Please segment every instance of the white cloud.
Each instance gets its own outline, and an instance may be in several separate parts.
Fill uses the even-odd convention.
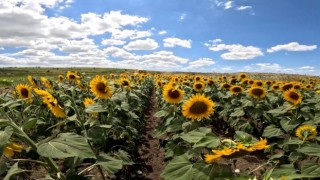
[[[252,6],[240,6],[236,8],[236,9],[240,11],[252,9]]]
[[[304,70],[312,70],[316,68],[312,66],[302,66],[304,67],[300,67],[299,69]]]
[[[163,39],[164,45],[164,47],[172,47],[179,46],[187,48],[191,48],[191,42],[193,42],[189,39],[187,40],[183,40],[178,38],[165,38],[167,39]]]
[[[260,48],[252,46],[244,46],[240,44],[233,44],[229,45],[225,44],[217,44],[213,43],[210,47],[209,45],[209,50],[216,51],[220,51],[227,50],[228,52],[222,54],[221,56],[223,59],[232,60],[239,60],[252,59],[259,56],[263,56],[263,52],[260,49]]]
[[[126,30],[124,30],[115,29],[111,31],[111,38],[116,39],[126,39],[128,38],[133,39],[137,39],[151,36],[153,34],[149,31],[145,31],[133,30],[124,29]]]
[[[151,54],[141,56],[141,59],[148,60],[155,62],[171,62],[185,64],[189,61],[188,59],[179,57],[174,55],[173,52],[169,51],[159,51]]]
[[[215,60],[214,62],[213,59],[209,58],[198,58],[200,59],[190,62],[189,63],[188,69],[189,68],[198,68],[203,67],[210,66],[214,64],[215,64]]]
[[[59,49],[61,51],[69,53],[87,52],[90,50],[95,49],[98,47],[95,44],[93,39],[89,39],[85,38],[86,39],[78,40],[65,40],[64,43]]]
[[[223,4],[224,8],[225,9],[229,9],[233,7],[233,1],[228,1]]]
[[[279,51],[311,51],[316,49],[317,47],[317,45],[300,45],[299,43],[295,42],[289,42],[291,43],[281,45],[277,45],[268,49],[267,48],[267,52],[271,53]]]
[[[167,34],[167,31],[163,30],[161,31],[159,31],[158,34],[161,35]]]
[[[126,43],[126,41],[115,39],[103,39],[101,42],[101,44],[105,46],[109,46],[122,45]]]
[[[157,42],[153,39],[147,38],[149,39],[141,40],[137,40],[129,42],[126,46],[124,46],[125,49],[130,50],[153,50],[159,47]]]
[[[272,64],[273,63],[258,63],[254,65],[260,68],[260,70],[274,70],[274,71],[282,69],[281,68],[281,67],[280,65],[276,63]]]
[[[186,18],[187,14],[186,13],[182,13],[179,18],[180,21],[184,20]]]
[[[115,58],[126,59],[137,59],[137,56],[136,58],[135,54],[130,53],[122,49],[117,47],[116,47],[113,46],[109,47],[103,50],[107,55],[110,55]]]

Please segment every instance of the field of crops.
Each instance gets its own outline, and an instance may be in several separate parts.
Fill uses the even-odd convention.
[[[169,73],[156,73],[136,71],[119,71],[105,72],[101,70],[94,73],[85,73],[81,71],[70,71],[55,75],[35,74],[30,71],[19,79],[13,79],[1,85],[7,89],[0,94],[0,179],[153,179],[176,180],[246,179],[320,179],[320,138],[317,133],[320,122],[320,78],[303,76],[247,74],[243,73],[226,75],[213,74]]]

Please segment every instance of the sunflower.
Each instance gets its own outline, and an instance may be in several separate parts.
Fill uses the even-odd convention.
[[[211,86],[215,85],[215,84],[214,80],[210,79],[207,79],[206,83],[207,81],[207,85]]]
[[[180,102],[183,98],[184,92],[183,90],[176,88],[167,85],[163,90],[163,96],[165,101],[171,104],[176,104]]]
[[[267,93],[265,89],[261,87],[252,86],[248,91],[249,95],[255,98],[260,99],[264,98],[265,97]]]
[[[131,85],[131,81],[129,79],[125,78],[121,78],[119,81],[119,84],[123,87],[125,87],[128,91],[130,89]]]
[[[47,98],[46,96],[44,100],[43,100],[47,105],[50,110],[54,115],[55,116],[61,118],[65,118],[66,116],[63,110],[63,109],[58,103],[57,99],[52,96],[48,96]]]
[[[243,79],[241,82],[242,84],[247,85],[249,84],[249,79]]]
[[[76,73],[69,71],[68,71],[66,76],[68,80],[73,81],[74,81],[80,78]]]
[[[195,76],[194,79],[196,81],[201,81],[202,79],[202,77],[200,76]]]
[[[290,90],[283,92],[283,96],[285,100],[295,105],[300,104],[302,100],[302,95],[300,93],[293,89],[290,89]]]
[[[63,82],[63,78],[64,79],[62,75],[58,75],[58,80],[59,82]]]
[[[230,84],[236,84],[237,83],[237,79],[235,78],[231,78],[230,80]]]
[[[313,85],[311,84],[309,84],[304,87],[308,89],[313,89]]]
[[[302,87],[302,85],[300,84],[294,84],[293,88],[296,90],[300,90]]]
[[[35,79],[30,75],[26,78],[28,78],[28,82],[29,81],[33,88],[37,88],[37,83]]]
[[[260,80],[255,80],[254,83],[255,86],[263,87],[264,86],[264,82]]]
[[[263,150],[268,148],[271,146],[267,145],[267,139],[260,138],[260,141],[250,146],[245,149],[246,151],[251,152],[259,150]]]
[[[244,79],[248,77],[247,74],[243,73],[241,73],[238,75],[238,79],[242,80],[243,79]]]
[[[272,90],[279,90],[280,89],[280,85],[276,84],[275,83],[272,87]]]
[[[193,89],[198,92],[202,91],[203,89],[204,91],[205,85],[205,84],[200,81],[196,81],[193,85]]]
[[[248,79],[248,84],[252,85],[256,82],[254,80],[250,79]]]
[[[291,90],[289,89],[293,88],[293,84],[291,83],[285,83],[285,84],[281,86],[281,90],[284,91]]]
[[[78,86],[81,90],[86,91],[87,90],[87,86],[86,85],[82,83],[80,79],[77,79],[76,81]]]
[[[197,120],[199,121],[203,119],[204,118],[208,118],[213,114],[214,110],[214,106],[215,104],[210,98],[206,97],[205,96],[204,94],[200,95],[201,94],[195,94],[197,95],[193,95],[183,104],[182,109],[182,115],[193,120]]]
[[[210,164],[211,163],[212,163],[221,159],[221,155],[218,155],[214,154],[216,155],[206,154],[205,157],[205,162]]]
[[[58,103],[57,99],[52,95],[48,92],[43,90],[35,89],[34,91],[40,96],[42,97],[44,103],[47,104],[48,107],[53,114],[57,117],[61,118],[65,118],[66,116],[63,110],[63,109]]]
[[[90,81],[90,89],[91,91],[96,97],[104,99],[110,98],[112,95],[111,88],[108,84],[106,79],[98,75]]]
[[[316,94],[320,94],[320,90],[315,91],[318,93]]]
[[[87,108],[88,105],[95,104],[94,100],[90,98],[85,98],[84,102],[83,103]]]
[[[19,98],[26,100],[28,102],[32,101],[32,96],[31,87],[29,85],[25,84],[19,84],[16,86],[16,90],[19,96]]]
[[[302,125],[298,127],[295,132],[295,135],[302,140],[311,140],[315,138],[317,134],[317,131],[315,126],[311,125]]]
[[[231,86],[230,91],[230,92],[237,95],[243,92],[244,89],[240,86],[238,86],[234,85],[236,86]]]
[[[264,83],[268,86],[270,86],[274,83],[273,82],[269,80]]]
[[[231,87],[231,85],[227,83],[223,83],[222,85],[221,83],[221,88],[227,90]]]
[[[3,150],[3,156],[4,154],[7,158],[11,158],[14,154],[14,152],[23,152],[21,151],[25,148],[24,147],[16,143],[10,143],[6,145]]]
[[[41,77],[41,80],[43,84],[44,84],[47,89],[53,88],[52,87],[53,85],[51,81],[48,79],[44,77]]]

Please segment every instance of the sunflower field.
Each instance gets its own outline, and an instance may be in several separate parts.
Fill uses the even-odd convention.
[[[0,94],[0,178],[9,179],[13,177],[41,179],[136,179],[127,174],[130,167],[139,166],[136,156],[137,144],[142,137],[142,133],[146,123],[145,114],[151,106],[155,106],[157,110],[153,115],[159,122],[153,134],[159,143],[159,148],[164,150],[163,160],[165,164],[159,179],[173,180],[248,179],[320,179],[320,148],[318,132],[320,121],[320,79],[301,77],[287,79],[273,78],[242,73],[234,75],[200,74],[183,74],[136,72],[112,74],[108,73],[91,76],[81,73],[68,71],[67,73],[58,75],[55,79],[27,76],[24,82],[16,82],[11,92]],[[151,93],[155,99],[156,104],[150,104]],[[34,171],[42,171],[40,175]]]

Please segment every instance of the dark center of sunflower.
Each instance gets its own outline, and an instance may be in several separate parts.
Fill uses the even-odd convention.
[[[269,81],[266,82],[267,85],[271,85],[271,82]]]
[[[281,88],[285,91],[286,91],[292,88],[294,86],[291,84],[287,84],[285,85]]]
[[[70,76],[69,74],[69,79],[76,79],[76,76],[72,74]]]
[[[242,92],[242,89],[239,87],[234,87],[232,90],[232,91],[237,93]]]
[[[257,82],[256,85],[258,86],[262,86],[264,84],[261,82]]]
[[[195,85],[196,89],[202,89],[203,85],[202,87],[202,84],[197,84]]]
[[[171,98],[176,99],[180,97],[180,94],[178,90],[169,90],[168,94],[170,97]]]
[[[298,85],[296,85],[295,84],[294,89],[300,89],[302,88]]]
[[[97,84],[96,87],[99,92],[105,93],[106,91],[106,85],[103,83],[101,82]]]
[[[208,84],[210,85],[214,85],[214,81],[213,80],[209,80]]]
[[[29,93],[28,89],[24,88],[22,88],[21,91],[21,95],[24,97],[28,97]]]
[[[198,101],[194,103],[193,103],[191,107],[190,108],[190,113],[195,114],[202,114],[206,112],[208,108],[207,104],[203,102],[199,101]]]
[[[196,77],[196,81],[199,81],[200,79],[200,77]]]
[[[124,86],[128,86],[129,84],[129,82],[127,81],[122,81],[122,85]]]
[[[280,86],[277,85],[273,86],[273,89],[279,89],[279,87]]]
[[[252,94],[259,97],[262,95],[263,95],[264,91],[261,89],[256,88],[252,90]]]
[[[243,74],[239,77],[243,79],[244,78],[246,78],[246,75]]]
[[[60,76],[59,79],[62,80],[63,80],[63,77]]]
[[[56,106],[56,104],[52,102],[49,103],[54,107]]]
[[[228,89],[231,87],[229,84],[223,84],[223,88]]]
[[[290,92],[289,97],[290,95],[290,98],[294,100],[298,100],[300,98],[299,94],[298,94],[295,92]]]
[[[244,82],[243,80],[243,84],[247,85],[248,84],[248,80],[245,80]]]
[[[158,86],[161,86],[163,84],[161,82],[157,82]]]

